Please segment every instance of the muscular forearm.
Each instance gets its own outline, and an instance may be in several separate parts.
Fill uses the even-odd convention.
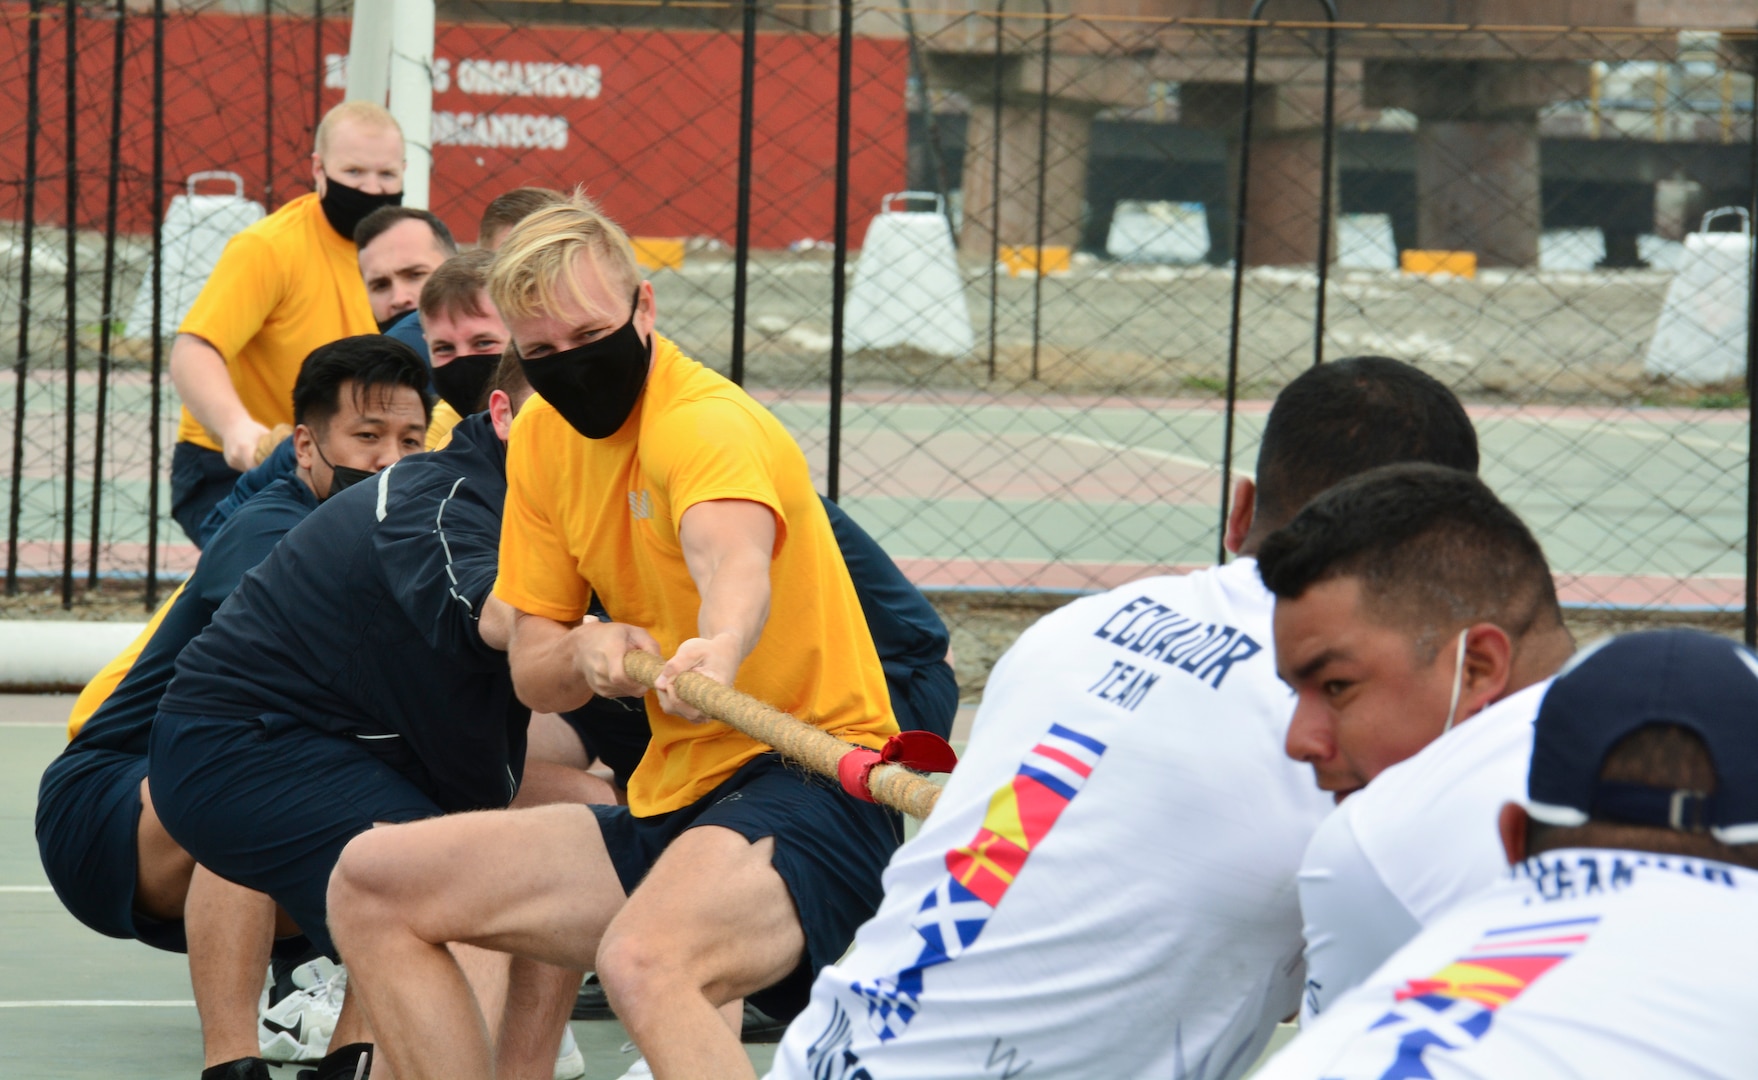
[[[515,611],[511,606],[491,594],[486,601],[478,625],[478,631],[483,643],[496,650],[505,651],[509,648]]]
[[[728,553],[699,586],[701,598],[698,619],[698,631],[701,637],[711,640],[728,634],[737,645],[739,660],[743,660],[757,646],[767,619],[771,594],[769,574],[771,562],[766,551],[751,549]]]
[[[538,712],[562,712],[584,705],[593,695],[575,660],[571,628],[559,622],[513,610],[508,652],[515,690],[521,702]]]
[[[179,334],[173,344],[170,362],[171,378],[181,400],[198,422],[212,432],[223,437],[226,432],[240,423],[252,419],[242,403],[231,381],[224,358],[208,342],[189,334]]]

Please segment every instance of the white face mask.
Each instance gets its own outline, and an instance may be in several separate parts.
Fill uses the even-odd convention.
[[[1456,653],[1456,668],[1448,714],[1442,732],[1444,736],[1456,723],[1456,713],[1462,692],[1463,680],[1463,663],[1466,652],[1468,629],[1461,631],[1458,639]]]

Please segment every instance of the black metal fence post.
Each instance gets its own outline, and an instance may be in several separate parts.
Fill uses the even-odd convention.
[[[756,47],[757,31],[757,0],[744,0],[741,57],[740,105],[738,143],[735,255],[730,379],[741,386],[744,380],[750,239]]]
[[[108,395],[113,363],[111,352],[115,327],[115,266],[119,205],[121,128],[126,56],[127,0],[117,0],[113,40],[110,124],[106,186],[105,231],[95,413],[94,450],[92,477],[88,575],[88,589],[98,583],[102,509],[102,492],[106,447]]]
[[[1004,39],[1005,29],[1004,21],[1006,0],[999,0],[995,15],[995,49],[993,61],[993,127],[991,144],[991,199],[990,214],[991,236],[989,267],[989,303],[987,377],[991,382],[996,375],[999,268],[999,240],[1003,106],[1003,71],[1005,63]]]
[[[164,192],[165,178],[165,0],[153,0],[152,113],[153,137],[150,204],[153,218],[153,230],[150,286],[152,290],[148,512],[145,605],[149,610],[157,606],[158,541],[160,477],[162,446],[163,316],[162,305]]]
[[[839,28],[835,175],[833,292],[832,299],[828,441],[827,458],[827,498],[835,503],[840,497],[840,448],[844,375],[844,328],[848,243],[848,201],[849,197],[852,79],[853,15],[852,0],[839,0],[840,24]]]
[[[1322,166],[1315,322],[1314,327],[1314,366],[1323,363],[1327,309],[1328,275],[1331,258],[1332,211],[1334,195],[1335,90],[1337,62],[1337,31],[1335,26],[1336,12],[1331,10],[1332,25],[1327,27],[1327,33],[1321,160]]]
[[[1040,378],[1040,340],[1042,297],[1042,285],[1045,274],[1044,243],[1048,163],[1048,127],[1050,74],[1054,25],[1050,0],[1044,0],[1045,21],[1041,57],[1037,159],[1038,184],[1036,201],[1034,249],[1035,269],[1033,284],[1032,343],[1030,377],[1034,382]]]
[[[42,0],[30,0],[27,29],[27,91],[25,164],[23,182],[21,274],[17,355],[14,368],[15,397],[6,577],[6,595],[16,595],[22,506],[23,459],[29,361],[29,337],[32,325],[31,304],[34,253],[35,206],[40,118],[40,72]]]
[[[1234,226],[1234,270],[1232,283],[1221,476],[1220,515],[1217,542],[1217,562],[1227,561],[1226,533],[1231,507],[1232,465],[1237,397],[1250,166],[1250,148],[1254,118],[1255,90],[1260,16],[1270,0],[1257,0],[1252,9],[1247,34],[1247,49]],[[1324,138],[1318,278],[1317,324],[1315,331],[1315,364],[1322,361],[1322,343],[1329,254],[1332,142],[1334,120],[1335,26],[1329,26],[1326,76]],[[1334,0],[1317,0],[1325,7],[1330,24],[1339,18]]]
[[[324,45],[324,0],[314,0],[313,25],[314,51],[314,73],[312,135],[314,139],[317,125],[321,122],[323,111],[323,98],[326,76],[326,69]]]
[[[1749,647],[1758,647],[1758,423],[1754,423],[1758,409],[1758,228],[1752,224],[1758,221],[1758,80],[1754,78],[1748,164],[1749,232],[1751,236],[1748,258],[1748,316],[1745,384],[1748,416],[1748,455],[1746,485],[1747,499],[1744,580],[1744,640]]]
[[[264,97],[264,206],[270,213],[275,209],[274,194],[274,120],[273,45],[274,29],[272,8],[274,0],[264,0],[263,11],[264,47],[263,79]]]
[[[78,198],[78,20],[79,0],[66,0],[64,25],[65,55],[64,107],[65,155],[64,276],[64,442],[62,526],[63,540],[61,590],[63,610],[72,610],[73,591],[78,412],[77,397],[77,254]]]

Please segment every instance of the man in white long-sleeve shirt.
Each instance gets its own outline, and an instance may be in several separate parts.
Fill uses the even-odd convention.
[[[1510,868],[1489,888],[1454,908],[1327,1011],[1260,1074],[1262,1080],[1350,1080],[1631,1077],[1647,1080],[1751,1076],[1758,1057],[1757,937],[1751,931],[1758,902],[1758,656],[1733,642],[1696,631],[1671,629],[1624,636],[1588,652],[1553,682],[1537,712],[1528,783],[1499,813],[1500,836]]]
[[[1298,1003],[1301,943],[1293,877],[1307,839],[1331,805],[1305,768],[1281,753],[1293,701],[1276,676],[1270,645],[1271,600],[1250,554],[1311,496],[1346,477],[1389,461],[1426,460],[1473,470],[1478,462],[1475,435],[1458,401],[1434,379],[1393,360],[1358,357],[1311,370],[1286,387],[1268,418],[1255,485],[1242,481],[1226,537],[1241,559],[1210,571],[1146,579],[1069,605],[1030,628],[994,668],[968,749],[921,833],[897,852],[885,873],[885,898],[848,957],[818,973],[809,1004],[784,1036],[771,1077],[789,1080],[956,1080],[981,1077],[1237,1077],[1250,1067],[1273,1029]]]
[[[1287,738],[1288,755],[1310,765],[1319,784],[1342,803],[1315,834],[1299,869],[1306,942],[1306,1017],[1367,976],[1430,920],[1494,880],[1506,866],[1491,822],[1497,807],[1521,792],[1531,745],[1531,721],[1549,677],[1573,651],[1543,553],[1523,523],[1473,474],[1425,465],[1397,465],[1362,474],[1325,492],[1264,543],[1259,559],[1264,582],[1275,595],[1276,662],[1299,697]]]

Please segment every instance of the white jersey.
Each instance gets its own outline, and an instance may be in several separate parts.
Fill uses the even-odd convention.
[[[1444,734],[1410,758],[1387,769],[1350,797],[1321,825],[1308,847],[1298,875],[1306,942],[1306,989],[1301,1016],[1309,1021],[1339,995],[1358,984],[1435,918],[1493,883],[1508,870],[1496,822],[1503,803],[1524,800],[1533,740],[1532,724],[1550,680],[1545,680],[1495,703]]]
[[[1252,559],[1216,570],[1148,579],[1068,605],[1028,629],[995,667],[966,752],[921,832],[894,855],[884,877],[885,898],[845,959],[818,974],[808,1008],[785,1033],[770,1077],[794,1080],[956,1080],[960,1078],[1237,1077],[1251,1066],[1275,1025],[1298,1007],[1302,941],[1294,877],[1308,838],[1331,804],[1305,768],[1283,754],[1294,698],[1275,675],[1270,632],[1272,602]]]
[[[1426,929],[1362,985],[1342,997],[1263,1069],[1255,1080],[1473,1080],[1576,1078],[1748,1078],[1758,1073],[1758,933],[1758,873],[1716,862],[1624,850],[1565,849],[1536,856]]]

